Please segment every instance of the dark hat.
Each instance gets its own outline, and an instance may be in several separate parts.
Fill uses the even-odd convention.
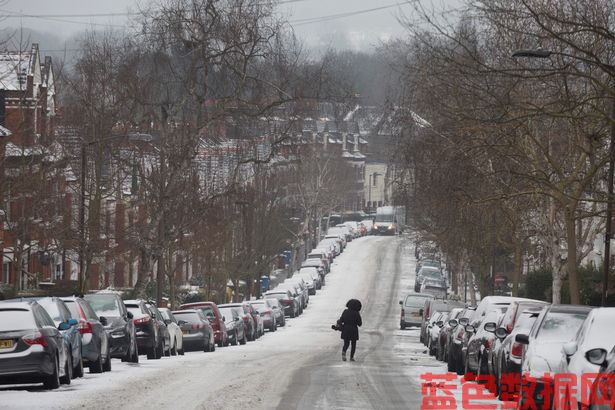
[[[361,310],[362,306],[361,302],[357,299],[351,299],[347,302],[346,307],[352,310],[354,310],[358,312]]]

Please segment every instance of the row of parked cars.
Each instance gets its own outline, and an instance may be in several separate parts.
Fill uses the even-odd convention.
[[[83,296],[53,297],[29,297],[0,301],[0,384],[41,383],[48,389],[58,388],[62,384],[70,384],[74,378],[83,377],[85,367],[92,373],[111,372],[113,357],[125,362],[138,363],[142,354],[149,360],[157,360],[165,356],[183,355],[186,350],[214,352],[216,348],[247,343],[263,336],[265,331],[274,332],[285,325],[287,318],[298,317],[309,304],[309,297],[323,287],[334,258],[342,252],[348,242],[361,235],[360,230],[344,225],[331,231],[308,256],[299,270],[273,289],[265,293],[261,299],[219,305],[213,302],[199,302],[183,304],[175,311],[157,306],[154,302],[142,299],[124,300],[118,292],[104,291]]]
[[[409,293],[401,302],[401,327],[420,326],[420,341],[428,347],[429,354],[446,363],[449,371],[485,382],[491,380],[486,386],[502,400],[519,400],[521,408],[541,408],[552,405],[554,399],[575,403],[581,408],[615,409],[615,332],[611,327],[615,321],[615,308],[595,308],[587,306],[551,304],[538,300],[504,296],[485,296],[477,306],[467,306],[457,301],[435,299],[432,294]],[[555,382],[565,377],[573,379],[573,383],[558,396],[554,396],[555,389],[562,388]],[[602,374],[587,380],[588,375]]]

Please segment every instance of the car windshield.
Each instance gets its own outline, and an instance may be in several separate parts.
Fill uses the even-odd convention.
[[[118,299],[112,295],[97,294],[95,295],[86,295],[85,298],[98,315],[106,317],[120,316],[120,308],[118,304]]]
[[[9,331],[23,330],[37,328],[33,315],[30,311],[23,309],[0,309],[0,332]]]
[[[224,308],[219,308],[220,312],[220,313],[225,319],[225,321],[232,321],[236,314],[233,313],[233,308],[227,307],[222,307]]]
[[[171,320],[171,316],[169,312],[165,310],[159,310],[159,311],[162,316],[164,320]]]
[[[528,330],[530,329],[537,318],[537,314],[522,313],[519,317],[516,323],[515,328],[517,330]]]
[[[127,310],[136,316],[136,315],[141,316],[143,313],[138,305],[126,305]]]
[[[549,312],[545,318],[538,332],[536,337],[542,341],[548,340],[555,341],[566,341],[572,338],[579,328],[586,317],[588,313],[575,313],[553,312]]]
[[[391,214],[377,214],[375,220],[377,222],[393,222],[394,220],[394,216]]]
[[[71,314],[71,317],[77,319],[81,318],[81,314],[79,310],[79,308],[76,302],[72,300],[64,300],[65,303]]]
[[[421,269],[421,270],[420,274],[426,278],[440,279],[442,276],[439,270],[429,269]]]
[[[54,322],[58,323],[62,321],[62,320],[57,304],[53,300],[47,299],[42,299],[37,302],[45,309],[46,313],[47,312]]]
[[[182,311],[178,311],[173,314],[175,315],[177,320],[182,320],[191,323],[195,323],[200,321],[200,317],[199,316],[196,312]]]
[[[432,299],[428,296],[416,296],[412,295],[414,296],[407,296],[404,304],[406,307],[419,308],[423,308],[425,303],[425,300],[430,299]]]

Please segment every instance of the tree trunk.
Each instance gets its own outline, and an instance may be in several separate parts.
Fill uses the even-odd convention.
[[[149,275],[151,274],[150,257],[150,253],[146,249],[142,248],[140,252],[140,261],[138,270],[137,275],[137,280],[134,286],[134,298],[146,298],[146,287],[148,280]]]
[[[515,241],[514,248],[513,272],[512,279],[512,297],[518,297],[519,284],[522,271],[522,254],[523,249],[522,245],[520,241]]]
[[[555,267],[554,267],[552,287],[552,303],[555,304],[560,304],[561,302],[561,290],[563,281],[562,278],[561,272],[557,271]]]
[[[565,213],[566,232],[567,240],[567,268],[570,296],[570,304],[580,304],[580,295],[578,286],[577,269],[577,242],[575,216],[575,209],[567,206]]]

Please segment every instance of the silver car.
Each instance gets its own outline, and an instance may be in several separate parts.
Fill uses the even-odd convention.
[[[167,326],[170,338],[170,343],[169,348],[171,355],[184,355],[183,340],[183,334],[181,329],[177,322],[177,320],[171,311],[167,308],[158,308],[159,311],[164,319],[164,321]]]

